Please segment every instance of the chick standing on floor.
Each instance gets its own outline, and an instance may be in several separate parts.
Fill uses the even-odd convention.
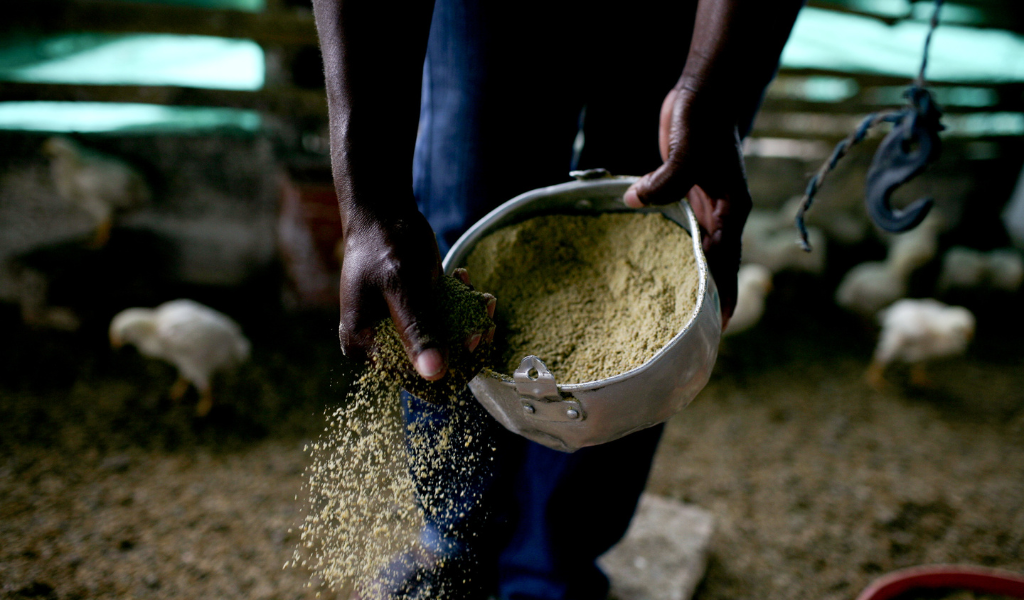
[[[893,237],[889,243],[889,249],[886,260],[866,262],[856,265],[845,275],[836,292],[836,301],[839,306],[869,317],[908,294],[910,279],[914,272],[932,260],[938,251],[938,238],[945,225],[943,218],[934,212],[915,229]]]
[[[1019,289],[1024,282],[1024,260],[1019,252],[1011,248],[1006,248],[985,252],[963,247],[953,247],[947,251],[943,258],[942,269],[937,286],[940,291],[944,292],[957,289],[962,290],[993,290],[1013,293]]]
[[[975,317],[968,309],[957,306],[949,306],[932,299],[902,299],[879,313],[882,329],[872,362],[866,374],[867,382],[877,389],[884,386],[884,373],[887,366],[896,360],[911,364],[911,381],[916,385],[928,385],[925,369],[926,360],[962,355],[975,332]]]
[[[140,308],[129,308],[116,315],[111,323],[109,333],[112,346],[116,348],[126,343],[135,345],[141,354],[153,358],[161,359],[174,365],[178,371],[178,378],[169,393],[173,400],[181,398],[192,383],[200,393],[200,400],[196,407],[196,415],[201,416],[208,414],[213,404],[211,378],[215,372],[237,366],[249,359],[250,344],[235,321],[220,312],[191,300],[181,299],[162,304],[154,309]]]
[[[151,196],[149,188],[141,175],[121,160],[82,147],[68,138],[54,137],[45,142],[43,150],[51,159],[51,176],[60,196],[89,214],[97,224],[92,246],[103,247],[109,239],[114,217],[117,213],[140,207],[148,202]]]

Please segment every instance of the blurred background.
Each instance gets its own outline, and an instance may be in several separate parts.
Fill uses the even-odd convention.
[[[328,596],[302,568],[281,569],[298,543],[304,446],[322,431],[324,410],[341,401],[351,371],[336,345],[339,218],[330,173],[322,70],[309,0],[35,0],[5,7],[0,39],[0,598],[88,598],[129,596],[282,598]],[[713,380],[694,404],[670,422],[649,485],[651,491],[708,508],[718,520],[709,569],[697,598],[852,598],[873,578],[892,569],[928,562],[964,562],[1024,571],[1024,263],[1024,6],[1012,0],[967,0],[945,4],[929,62],[930,88],[945,111],[942,158],[896,197],[935,197],[936,211],[917,231],[900,236],[885,235],[870,224],[863,209],[863,179],[884,129],[874,132],[828,177],[809,216],[814,253],[799,251],[792,220],[809,176],[866,114],[903,103],[903,90],[916,73],[932,2],[901,0],[812,0],[801,14],[745,150],[755,208],[745,235],[745,278],[740,281],[747,318],[726,336]],[[127,307],[153,307],[183,297],[219,311],[184,310],[186,322],[208,322],[212,337],[247,338],[246,351],[219,362],[196,349],[192,361],[206,366],[212,385],[193,378],[177,385],[175,363],[143,356],[137,339],[111,339],[110,320]],[[933,305],[901,304],[901,311],[881,312],[904,298],[936,300],[971,311],[971,329],[951,330]],[[915,354],[903,346],[915,334],[936,351]]]

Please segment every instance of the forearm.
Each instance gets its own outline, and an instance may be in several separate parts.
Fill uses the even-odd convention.
[[[719,108],[739,112],[757,100],[776,69],[782,51],[804,0],[699,0],[693,34],[684,71],[676,87],[692,92],[695,99],[702,99]]]
[[[416,210],[412,195],[411,166],[418,121],[422,70],[433,7],[432,0],[396,4],[367,0],[314,0],[313,4],[324,64],[329,116],[332,167],[345,229],[353,212],[383,216]]]

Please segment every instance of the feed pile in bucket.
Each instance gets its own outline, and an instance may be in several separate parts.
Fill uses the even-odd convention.
[[[426,521],[424,515],[443,515],[447,512],[465,510],[464,482],[483,466],[483,453],[468,451],[480,425],[469,420],[461,409],[466,401],[456,396],[481,367],[487,344],[470,353],[463,346],[468,334],[487,330],[494,324],[486,312],[486,297],[447,275],[439,284],[438,303],[444,320],[444,338],[451,349],[448,376],[431,384],[417,377],[390,318],[381,321],[376,330],[377,351],[354,380],[343,405],[330,413],[324,433],[311,447],[312,463],[307,472],[309,501],[301,528],[301,545],[291,563],[306,565],[332,589],[355,588],[365,597],[388,597],[388,590],[397,587],[408,572],[430,568],[425,561],[431,551],[420,546],[420,533]],[[399,391],[409,381],[434,400],[447,402],[439,427],[429,431],[416,423],[405,425]],[[450,470],[457,464],[455,476],[430,486],[422,484],[433,471]],[[435,599],[447,596],[444,589],[420,590]]]
[[[657,213],[616,212],[597,215],[543,215],[499,230],[482,239],[473,250],[466,264],[475,281],[498,298],[496,314],[498,357],[492,369],[509,376],[526,355],[537,355],[561,383],[581,383],[612,377],[644,364],[672,339],[692,319],[699,287],[699,273],[689,234],[677,224]]]

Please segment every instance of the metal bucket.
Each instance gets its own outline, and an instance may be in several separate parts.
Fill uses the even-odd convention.
[[[605,212],[659,212],[689,232],[699,271],[698,297],[692,320],[644,365],[610,378],[589,382],[560,385],[538,357],[527,356],[510,379],[485,370],[470,382],[469,387],[479,402],[506,428],[529,439],[554,449],[571,452],[583,447],[605,443],[665,421],[688,405],[707,382],[716,359],[721,333],[721,317],[718,293],[702,251],[698,223],[686,201],[666,206],[631,209],[622,203],[624,193],[637,177],[611,177],[602,172],[594,180],[590,171],[576,176],[581,180],[526,192],[499,206],[469,229],[448,252],[443,264],[446,274],[464,265],[476,244],[494,231],[542,214],[595,214]]]

